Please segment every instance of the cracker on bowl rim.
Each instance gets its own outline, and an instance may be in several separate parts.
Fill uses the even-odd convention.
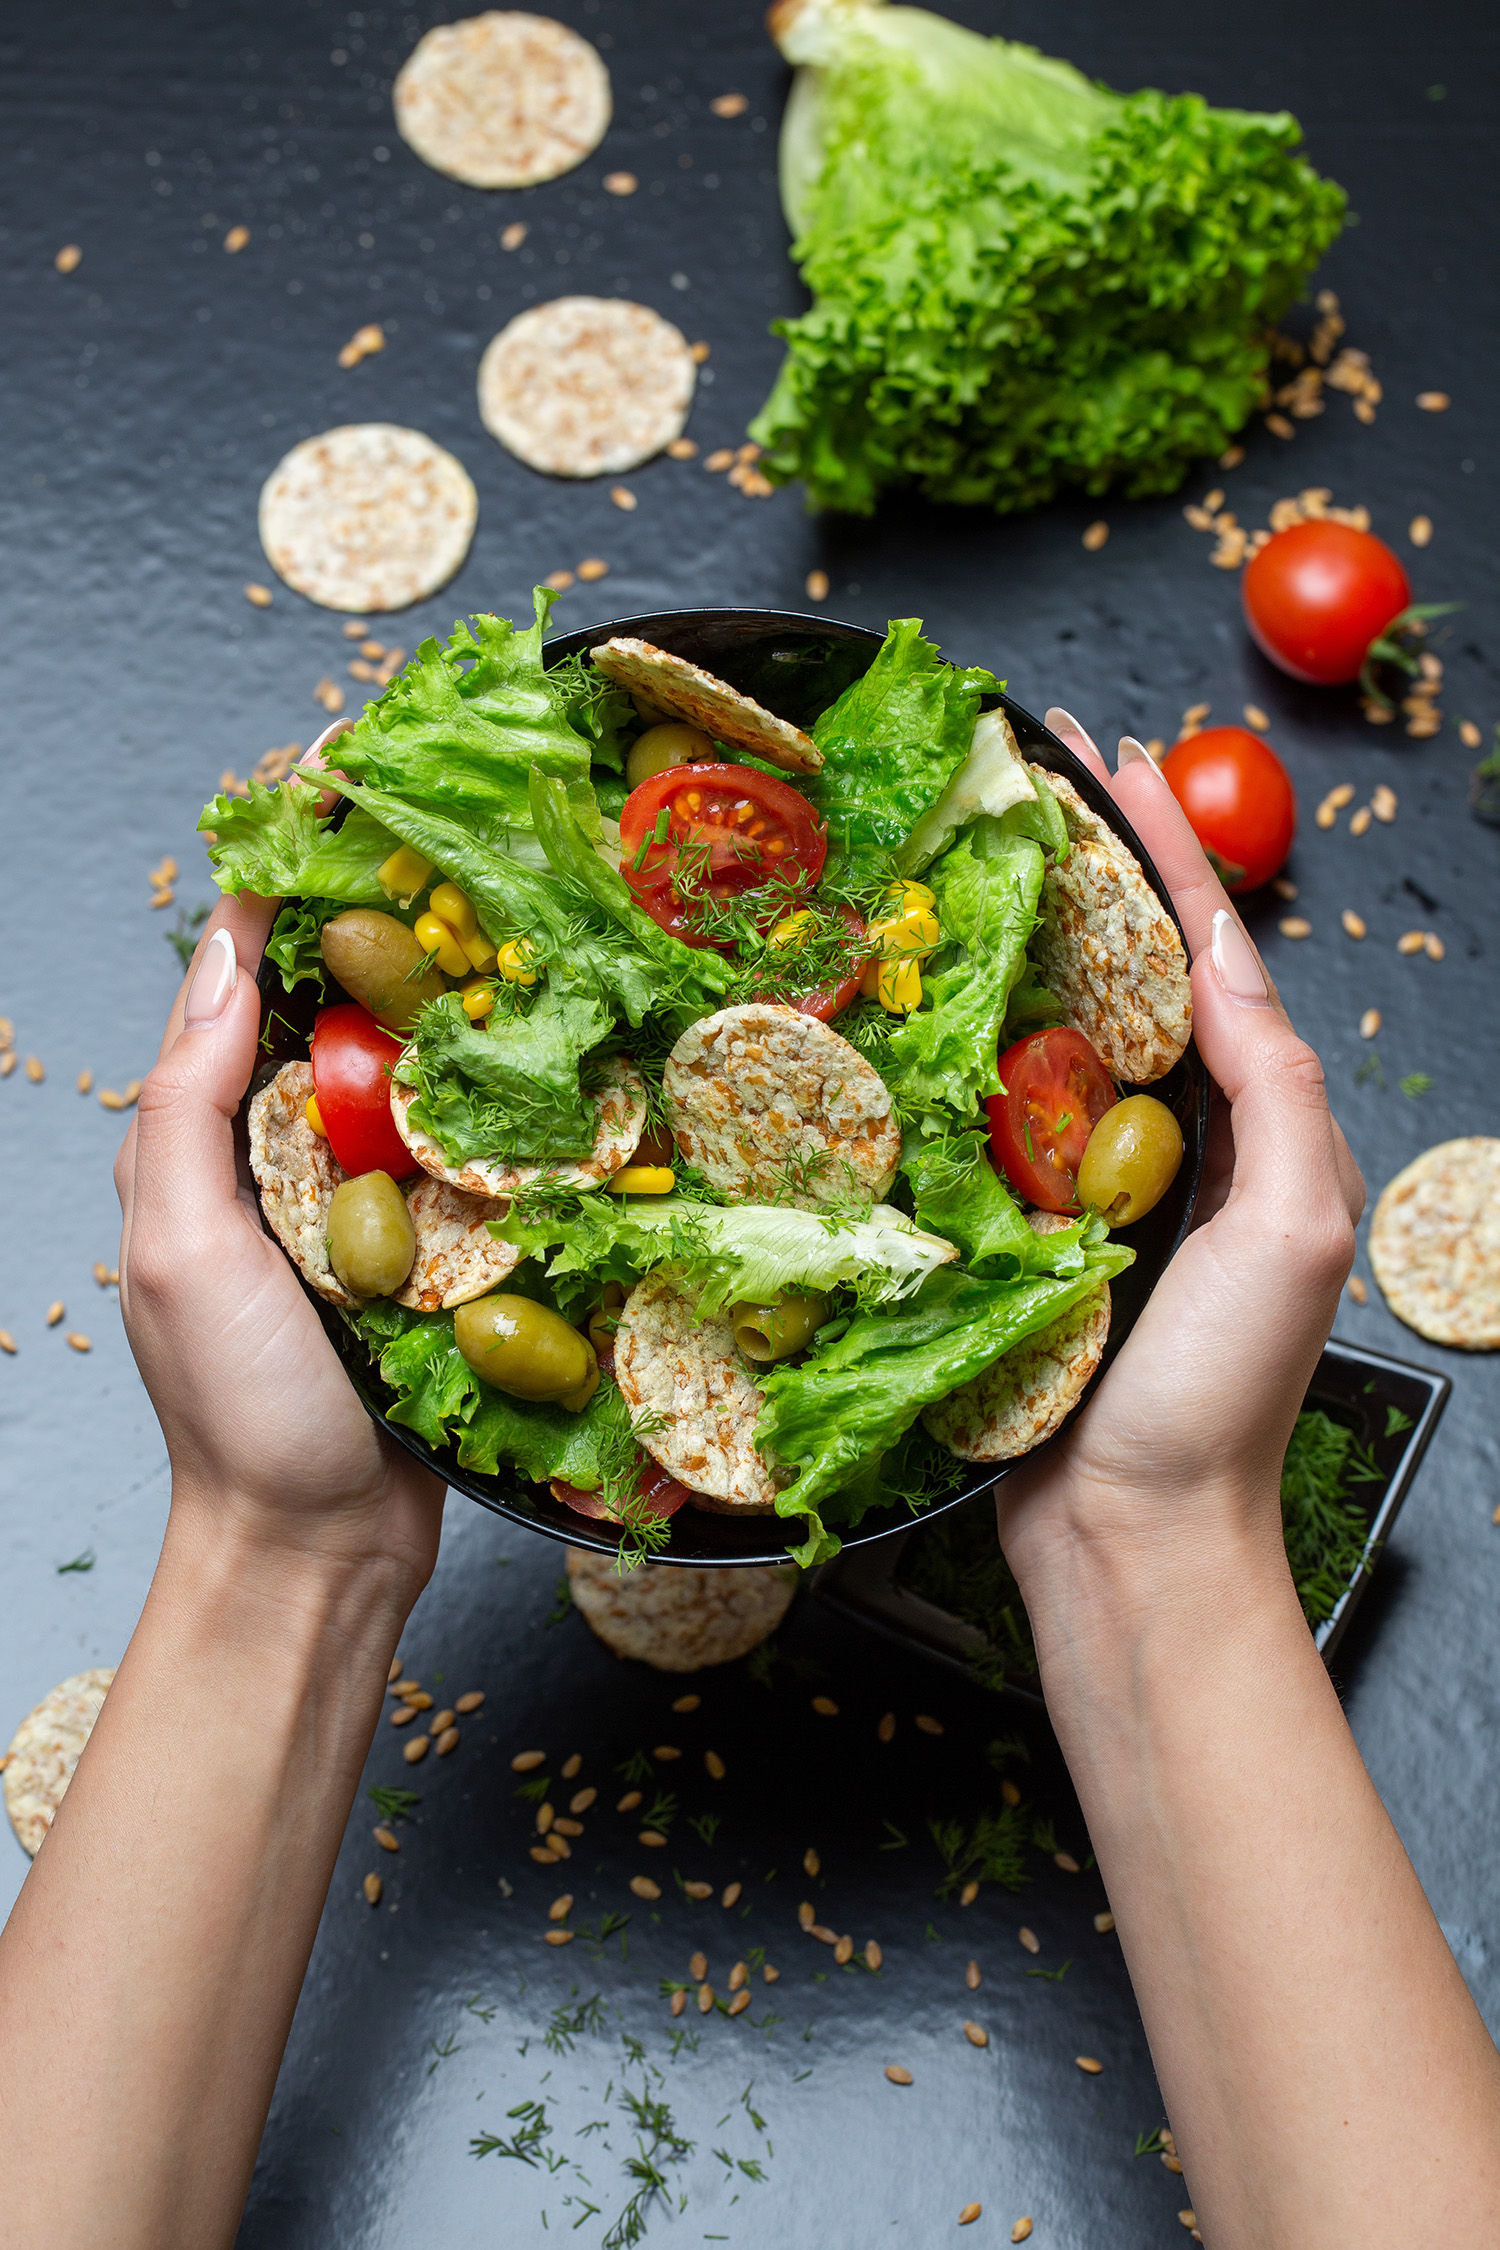
[[[561,22],[522,11],[490,11],[475,17],[434,26],[420,39],[394,80],[393,104],[398,131],[417,155],[437,171],[471,186],[490,189],[521,188],[557,178],[583,162],[605,136],[613,113],[609,72],[593,44]]]
[[[552,300],[519,313],[490,341],[479,366],[478,395],[481,418],[493,437],[530,467],[544,474],[579,479],[625,472],[660,454],[684,429],[694,392],[697,367],[681,330],[650,308],[630,301],[578,295]]]
[[[259,532],[269,564],[286,584],[325,608],[358,614],[397,611],[432,595],[451,579],[468,556],[479,507],[473,482],[456,458],[423,433],[390,423],[343,424],[299,442],[274,467],[259,496]]]
[[[823,765],[822,753],[803,730],[769,712],[761,704],[694,664],[639,638],[615,637],[589,651],[596,667],[652,708],[699,727],[719,741],[762,758],[790,773],[814,773]]]

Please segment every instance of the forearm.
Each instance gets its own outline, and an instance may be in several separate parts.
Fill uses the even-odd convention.
[[[1072,1545],[1062,1566],[1027,1588],[1050,1711],[1071,1767],[1126,1954],[1200,2225],[1213,2250],[1318,2242],[1367,2250],[1407,2240],[1414,2210],[1433,2239],[1459,2245],[1490,2243],[1500,2208],[1500,2063],[1357,1751],[1274,1546],[1237,1536],[1182,1546],[1166,1533],[1125,1563],[1106,1543]]]
[[[12,2168],[1,2240],[17,2249],[201,2250],[233,2240],[292,2014],[412,1587],[398,1569],[296,1558],[219,1530],[222,1514],[207,1502],[177,1507],[146,1607],[69,1792],[0,1941],[0,2131],[27,2163]]]

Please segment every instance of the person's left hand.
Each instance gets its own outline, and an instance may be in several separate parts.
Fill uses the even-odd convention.
[[[255,1064],[259,1026],[258,965],[276,904],[244,894],[215,908],[169,1018],[158,1061],[147,1080],[114,1170],[123,1213],[120,1294],[128,1338],[161,1423],[173,1467],[174,1509],[201,1511],[251,1537],[332,1563],[393,1562],[415,1595],[434,1567],[444,1486],[381,1433],[354,1392],[291,1263],[262,1227],[253,1189],[238,1180],[231,1125]]]

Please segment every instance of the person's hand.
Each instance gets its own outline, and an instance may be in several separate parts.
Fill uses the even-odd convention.
[[[121,1297],[127,1335],[160,1420],[173,1467],[174,1505],[270,1544],[337,1564],[376,1561],[395,1566],[413,1597],[430,1574],[437,1550],[443,1486],[378,1430],[353,1390],[290,1263],[262,1226],[252,1185],[237,1178],[231,1125],[255,1064],[260,1017],[256,973],[275,904],[243,895],[215,908],[169,1018],[158,1061],[147,1080],[114,1170],[123,1213]]]
[[[1319,1060],[1293,1029],[1262,965],[1164,778],[1138,743],[1126,737],[1113,779],[1091,740],[1068,714],[1053,709],[1046,722],[1089,766],[1134,826],[1171,891],[1192,954],[1193,1034],[1217,1089],[1197,1227],[1170,1263],[1126,1342],[1070,1431],[1033,1464],[1022,1464],[996,1487],[1001,1541],[1029,1602],[1041,1608],[1070,1577],[1082,1546],[1119,1566],[1121,1587],[1146,1599],[1174,1548],[1198,1564],[1226,1542],[1285,1575],[1278,1500],[1281,1459],[1348,1275],[1365,1188],[1340,1130],[1330,1115]]]

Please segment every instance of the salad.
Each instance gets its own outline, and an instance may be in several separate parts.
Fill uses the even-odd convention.
[[[623,635],[547,667],[542,642],[552,597],[538,589],[528,630],[482,615],[429,642],[327,753],[328,768],[211,802],[202,816],[219,885],[281,899],[266,951],[288,992],[310,981],[318,1003],[308,1056],[262,1072],[249,1109],[250,1156],[266,1222],[311,1289],[340,1309],[395,1395],[387,1415],[483,1474],[508,1469],[618,1532],[625,1562],[665,1546],[679,1507],[783,1518],[798,1563],[825,1561],[866,1512],[900,1500],[917,1509],[980,1464],[1015,1458],[1059,1427],[1097,1367],[1109,1332],[1110,1282],[1134,1257],[1117,1235],[1156,1205],[1182,1161],[1175,1114],[1148,1093],[1188,1044],[1192,1007],[1181,937],[1131,853],[1067,783],[1022,759],[989,672],[947,664],[912,619],[893,622],[871,664],[805,731],[680,657]]]

